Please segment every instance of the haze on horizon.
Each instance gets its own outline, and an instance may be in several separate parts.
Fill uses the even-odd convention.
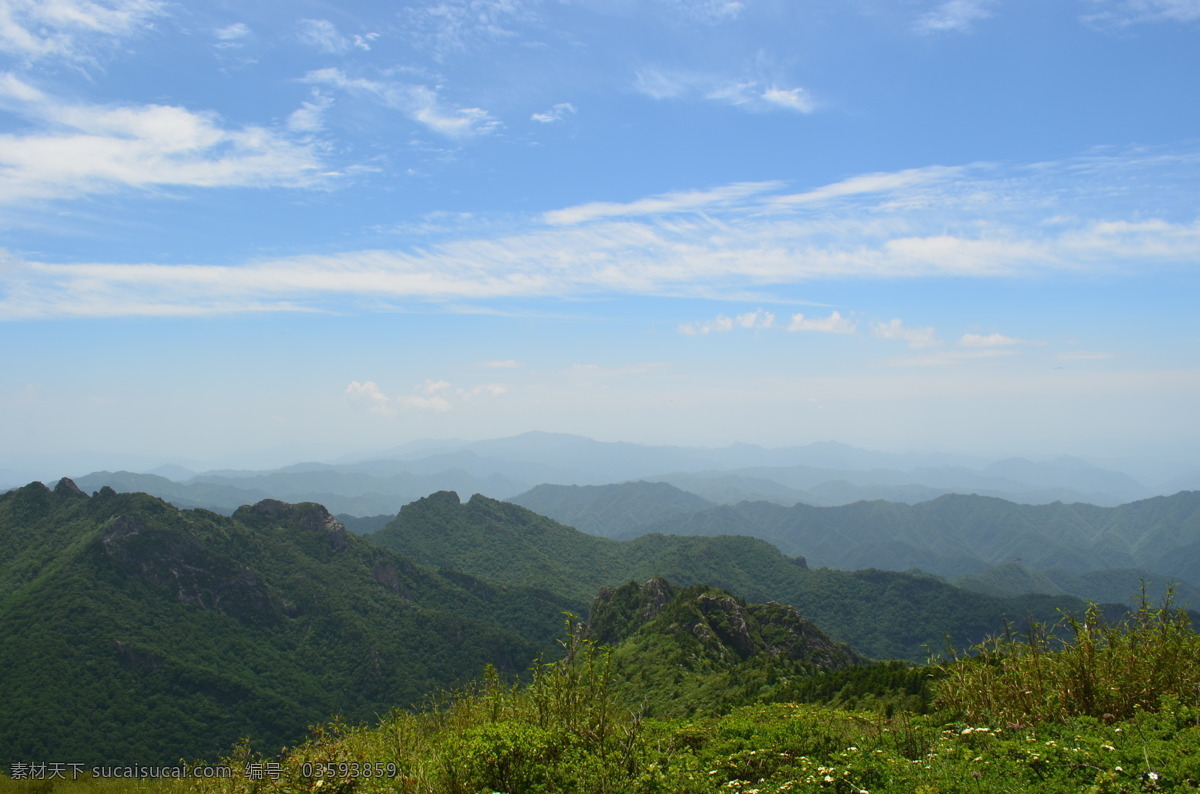
[[[1052,4],[1006,0],[860,0],[823,7],[755,0],[654,0],[647,2],[452,0],[431,4],[264,2],[243,7],[144,0],[0,1],[0,470],[44,476],[170,462],[258,467],[386,449],[417,438],[495,439],[535,429],[650,444],[784,446],[831,440],[877,450],[1156,458],[1194,466],[1200,399],[1200,104],[1200,5],[1194,0],[1071,0]]]

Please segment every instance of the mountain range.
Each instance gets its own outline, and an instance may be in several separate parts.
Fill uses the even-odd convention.
[[[763,501],[723,505],[698,501],[694,495],[660,483],[637,482],[605,486],[540,486],[513,498],[514,502],[608,538],[631,538],[650,533],[696,536],[746,535],[766,540],[788,555],[803,554],[810,564],[847,569],[878,568],[896,570],[918,569],[949,578],[979,575],[991,568],[1016,563],[1027,571],[1055,571],[1025,578],[1032,592],[1069,592],[1094,600],[1107,578],[1131,589],[1117,600],[1127,600],[1142,577],[1160,587],[1172,581],[1194,588],[1200,585],[1200,492],[1189,491],[1108,508],[1087,504],[1025,505],[978,495],[946,495],[914,505],[878,500],[828,508],[799,504],[789,507]]]
[[[65,478],[52,490],[37,482],[0,496],[0,691],[5,693],[5,717],[0,726],[0,759],[69,759],[83,763],[163,763],[222,754],[243,736],[270,748],[302,739],[306,726],[339,713],[352,721],[366,720],[477,676],[485,664],[518,673],[557,636],[566,600],[541,589],[493,586],[465,574],[433,571],[348,533],[321,505],[262,501],[227,517],[203,510],[183,511],[146,494],[118,494],[107,487],[89,497]]]
[[[514,505],[476,495],[464,503],[446,491],[415,501],[369,539],[353,535],[320,504],[262,500],[225,516],[203,509],[182,510],[149,494],[121,494],[104,486],[90,496],[66,478],[52,489],[36,482],[0,495],[0,686],[6,697],[5,720],[0,726],[0,759],[68,758],[84,763],[161,763],[221,755],[243,736],[268,749],[298,741],[306,726],[338,713],[351,722],[371,719],[397,706],[413,705],[478,675],[486,665],[516,674],[555,648],[563,611],[586,612],[597,592],[662,577],[688,590],[687,599],[666,613],[677,617],[618,630],[622,643],[632,638],[644,658],[673,658],[698,652],[680,626],[721,640],[701,647],[706,659],[694,672],[723,676],[784,671],[793,677],[849,663],[860,657],[921,659],[948,640],[960,648],[1022,620],[1050,620],[1083,604],[1067,596],[996,597],[964,590],[931,576],[891,572],[814,570],[763,541],[748,537],[678,537],[650,534],[627,542],[598,538]]]
[[[741,443],[718,449],[603,442],[567,434],[535,433],[484,441],[418,441],[362,459],[327,463],[309,462],[267,471],[217,470],[199,473],[176,466],[163,466],[143,472],[81,472],[72,479],[90,491],[106,485],[116,490],[148,492],[182,507],[201,507],[229,514],[240,505],[268,498],[290,501],[319,501],[334,513],[360,517],[394,514],[405,504],[440,489],[508,499],[542,484],[599,485],[637,480],[663,481],[713,502],[771,501],[788,507],[797,503],[826,506],[878,499],[914,503],[951,493],[987,495],[1023,503],[1082,502],[1110,506],[1200,486],[1200,468],[1144,469],[1150,485],[1125,472],[1067,456],[1036,461],[1020,458],[993,460],[960,456],[873,452],[831,442],[773,449]]]

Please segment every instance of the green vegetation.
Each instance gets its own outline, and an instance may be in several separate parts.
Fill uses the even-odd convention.
[[[64,480],[52,491],[38,482],[0,496],[0,683],[4,701],[0,732],[0,762],[63,760],[86,763],[162,763],[222,753],[241,736],[260,746],[283,746],[302,736],[306,726],[338,713],[356,721],[373,719],[397,705],[416,704],[430,692],[471,679],[486,662],[508,671],[520,671],[557,636],[563,601],[542,590],[493,587],[469,576],[434,572],[349,534],[320,505],[266,501],[237,511],[232,519],[202,510],[182,511],[145,494],[119,494],[107,489],[90,498]]]
[[[182,794],[292,794],[299,792],[442,794],[588,792],[617,794],[817,791],[867,793],[998,792],[1090,793],[1192,791],[1200,787],[1200,719],[1194,679],[1198,638],[1182,613],[1167,606],[1144,609],[1121,625],[1103,625],[1096,613],[1062,624],[1075,630],[1072,638],[1051,641],[1051,630],[1034,626],[1032,635],[989,641],[976,655],[913,671],[922,676],[941,676],[932,713],[895,708],[845,709],[814,703],[740,704],[716,713],[649,718],[628,700],[616,672],[623,641],[614,649],[600,647],[572,625],[557,661],[536,663],[527,686],[509,681],[490,667],[479,681],[439,698],[417,713],[397,710],[373,726],[332,722],[313,729],[308,740],[275,756],[260,756],[245,744],[223,761],[235,770],[229,779],[112,788],[111,781],[81,781],[56,787],[11,780],[3,790],[76,794],[161,791]],[[1053,678],[1061,691],[1086,692],[1090,686],[1110,681],[1090,664],[1127,663],[1125,680],[1142,684],[1125,712],[1094,714],[1109,705],[1084,698],[1059,699],[1051,712],[979,709],[973,704],[1036,690],[1040,679]],[[1030,664],[1025,645],[1037,649],[1038,665]],[[1000,667],[997,678],[980,672]]]
[[[203,510],[182,511],[144,494],[84,494],[65,480],[52,490],[37,483],[0,496],[0,687],[6,696],[0,753],[5,763],[60,759],[89,764],[162,764],[219,756],[244,738],[229,760],[242,773],[228,780],[159,786],[217,792],[375,791],[782,791],[810,785],[848,791],[971,790],[1146,790],[1130,786],[1200,778],[1185,760],[1196,747],[1197,644],[1184,612],[1144,609],[1115,627],[1109,611],[1066,598],[999,599],[960,590],[931,575],[813,569],[754,538],[645,536],[626,543],[592,537],[511,504],[441,492],[409,506],[371,541],[351,534],[320,505],[264,501],[226,517]],[[921,658],[947,641],[964,648],[1004,625],[1032,625],[1029,636],[989,641],[961,659],[930,668],[863,658]],[[555,648],[561,611],[590,608],[590,622]],[[997,700],[996,692],[1013,692],[1048,708],[1021,712]],[[63,790],[128,791],[112,781],[62,781]],[[1054,631],[1042,629],[1057,606],[1080,617]],[[59,789],[54,781],[8,781],[29,794]],[[1053,694],[1091,692],[1091,711]],[[1056,754],[1068,744],[1078,763],[1069,769]],[[302,742],[302,728],[337,715]],[[1138,685],[1110,695],[1122,674]],[[488,665],[483,681],[464,685]]]
[[[975,648],[970,655],[942,668],[946,675],[938,686],[938,700],[947,708],[960,713],[969,721],[985,723],[1042,723],[1084,717],[1107,721],[1132,719],[1140,713],[1158,708],[1161,701],[1197,705],[1200,694],[1200,637],[1192,630],[1188,614],[1171,606],[1169,593],[1162,607],[1152,608],[1144,601],[1138,610],[1116,625],[1105,621],[1093,606],[1082,617],[1068,616],[1056,629],[1034,624],[1022,639],[1009,636],[993,638]]]
[[[947,577],[969,575],[1018,560],[1030,570],[1061,569],[1060,584],[1082,587],[1038,592],[1066,592],[1107,601],[1125,601],[1134,595],[1126,586],[1112,599],[1102,583],[1070,580],[1088,572],[1135,568],[1157,582],[1182,582],[1200,587],[1200,491],[1187,491],[1108,508],[1085,504],[1019,504],[992,497],[952,494],[912,505],[879,500],[826,508],[800,504],[790,507],[759,501],[713,507],[637,526],[637,531],[681,535],[748,535],[768,541],[787,555],[803,554],[811,563],[845,569],[884,568],[891,570],[918,569]],[[610,526],[603,534],[623,538],[620,527]],[[596,517],[618,514],[611,507]],[[591,521],[593,514],[584,512],[579,519]]]
[[[682,586],[705,584],[724,589],[752,602],[790,604],[836,639],[873,658],[920,661],[949,641],[962,648],[1004,629],[1005,621],[1055,620],[1060,610],[1082,610],[1084,602],[1067,596],[1022,596],[1002,598],[963,591],[934,576],[876,570],[848,571],[808,568],[803,559],[787,558],[769,543],[746,536],[685,537],[652,534],[621,542],[589,535],[518,506],[476,495],[463,504],[453,492],[440,492],[407,505],[390,525],[370,536],[370,541],[425,565],[464,572],[502,587],[543,587],[570,600],[572,611],[584,612],[598,589],[660,576]]]

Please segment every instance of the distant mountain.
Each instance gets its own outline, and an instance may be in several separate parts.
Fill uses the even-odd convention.
[[[4,694],[4,720],[0,722],[0,759],[69,759],[83,763],[172,763],[182,758],[218,757],[244,735],[264,749],[299,741],[308,725],[340,713],[351,721],[368,720],[399,705],[415,704],[435,690],[469,680],[489,663],[516,673],[525,670],[535,655],[553,645],[567,601],[541,589],[496,587],[464,574],[433,571],[352,535],[320,505],[263,501],[237,510],[232,518],[207,511],[183,511],[146,494],[119,494],[106,487],[90,498],[65,478],[52,490],[37,482],[0,496],[0,689]]]
[[[1143,597],[1152,605],[1161,603],[1169,586],[1173,591],[1172,599],[1175,605],[1193,610],[1200,609],[1200,588],[1185,582],[1172,582],[1166,577],[1144,569],[1108,569],[1072,574],[1058,568],[1039,570],[1032,570],[1015,561],[985,569],[975,575],[966,575],[955,578],[952,583],[965,589],[996,596],[1012,596],[1033,593],[1070,595],[1091,602],[1113,602],[1137,605]]]
[[[850,569],[875,567],[896,570],[917,568],[948,577],[979,573],[988,568],[1018,559],[1029,569],[1061,568],[1072,575],[1107,569],[1135,568],[1152,572],[1156,580],[1173,579],[1200,586],[1200,492],[1184,492],[1168,497],[1158,497],[1110,508],[1084,504],[1023,505],[983,496],[949,495],[914,505],[875,501],[836,507],[784,506],[756,501],[710,508],[642,527],[644,531],[686,535],[748,534],[769,541],[787,554],[802,554],[814,564]]]
[[[581,614],[599,589],[660,577],[683,586],[704,584],[717,587],[754,602],[777,602],[792,606],[838,640],[871,657],[922,660],[943,646],[947,637],[962,648],[1004,628],[1005,620],[1024,621],[1028,615],[1052,622],[1059,618],[1059,609],[1081,609],[1082,601],[1065,596],[1026,596],[1002,599],[965,591],[933,576],[872,570],[850,572],[825,569],[809,570],[803,559],[789,558],[767,542],[744,536],[687,537],[648,534],[624,543],[589,535],[513,504],[476,495],[463,504],[455,493],[437,493],[406,506],[391,524],[369,537],[370,541],[429,566],[460,570],[498,586],[539,586],[572,599],[573,608]],[[716,508],[695,514],[701,516],[729,508]]]
[[[229,515],[241,505],[269,498],[290,501],[313,501],[325,505],[333,512],[359,516],[395,514],[403,505],[439,489],[450,488],[509,496],[527,489],[530,484],[495,473],[481,478],[460,470],[449,470],[431,474],[413,474],[398,462],[380,462],[375,464],[354,464],[343,467],[315,463],[301,464],[270,472],[230,471],[197,475],[184,482],[178,482],[159,476],[126,472],[97,472],[74,479],[83,490],[93,492],[106,485],[120,492],[145,492],[184,508],[202,507]]]
[[[637,528],[711,507],[714,503],[668,484],[639,481],[612,485],[586,486],[540,485],[531,490],[513,497],[509,501],[588,533],[606,537],[619,537],[636,533]]]
[[[955,456],[879,453],[830,442],[773,449],[744,444],[718,448],[643,445],[621,442],[602,442],[578,436],[548,433],[527,433],[509,438],[480,441],[417,441],[364,460],[333,463],[305,462],[270,471],[224,470],[193,474],[178,466],[160,467],[149,472],[160,477],[137,480],[128,472],[99,472],[74,478],[88,491],[107,485],[119,491],[145,491],[183,507],[202,507],[229,514],[238,506],[264,498],[320,502],[336,513],[363,516],[397,512],[402,505],[440,489],[482,494],[508,500],[540,484],[594,486],[641,480],[668,483],[713,502],[770,501],[782,504],[840,505],[865,500],[883,499],[913,504],[950,493],[987,495],[1030,504],[1087,502],[1110,507],[1154,494],[1127,475],[1068,457],[1042,462],[1019,459],[991,462]]]

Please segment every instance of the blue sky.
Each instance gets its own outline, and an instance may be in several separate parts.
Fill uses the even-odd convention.
[[[377,449],[424,437],[489,438],[538,429],[645,443],[788,445],[833,439],[871,448],[1013,454],[1162,455],[1186,462],[1200,440],[1200,207],[1200,0],[848,0],[831,4],[770,0],[456,0],[442,3],[170,2],[163,0],[0,0],[0,470],[61,472],[175,462],[263,465]]]

